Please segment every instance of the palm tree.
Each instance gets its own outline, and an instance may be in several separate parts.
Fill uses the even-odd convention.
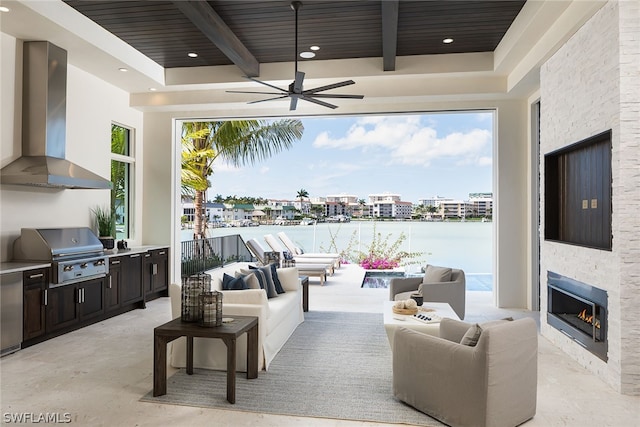
[[[303,188],[297,192],[297,193],[296,197],[300,199],[300,210],[302,213],[303,209],[303,199],[309,197],[309,193]]]
[[[182,162],[181,181],[183,194],[192,195],[194,200],[195,219],[194,226],[194,239],[203,238],[205,225],[203,221],[203,201],[206,190],[210,187],[209,178],[213,173],[213,163],[218,157],[236,167],[255,163],[291,147],[294,141],[299,140],[302,136],[304,129],[301,121],[296,119],[283,119],[271,122],[260,120],[248,120],[197,122],[184,123],[182,131]]]

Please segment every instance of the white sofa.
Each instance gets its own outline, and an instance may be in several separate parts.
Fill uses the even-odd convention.
[[[270,363],[300,323],[304,321],[302,302],[302,289],[296,268],[278,268],[278,277],[286,292],[268,300],[266,290],[256,289],[222,291],[222,278],[224,273],[234,276],[235,272],[241,269],[248,269],[249,263],[236,263],[208,272],[212,277],[212,289],[223,292],[223,315],[250,315],[259,317],[259,356],[259,370],[267,369]],[[226,347],[221,339],[194,338],[194,367],[198,368],[226,370]],[[171,342],[170,359],[171,366],[179,368],[186,367],[186,339],[183,337]],[[172,318],[181,317],[181,284],[171,284],[169,292],[171,301]],[[237,340],[237,358],[236,365],[238,371],[246,371],[246,334]]]

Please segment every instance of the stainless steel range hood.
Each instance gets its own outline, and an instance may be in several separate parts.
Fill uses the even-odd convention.
[[[27,185],[44,187],[88,189],[111,189],[112,185],[110,181],[65,159],[66,129],[66,99],[67,55],[66,51],[46,41],[24,42],[22,149],[22,156],[0,170],[1,184]]]

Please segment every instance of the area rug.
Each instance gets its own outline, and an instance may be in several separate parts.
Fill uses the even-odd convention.
[[[443,426],[443,424],[394,398],[392,390],[392,364],[391,353],[381,314],[330,312],[307,312],[304,320],[272,362],[268,371],[261,371],[257,379],[247,380],[244,373],[238,373],[236,383],[236,403],[232,405],[226,401],[226,372],[196,369],[193,376],[188,376],[182,368],[167,380],[167,395],[154,397],[150,391],[140,401],[275,414],[429,426]]]

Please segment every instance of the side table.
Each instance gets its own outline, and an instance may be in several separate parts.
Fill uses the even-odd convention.
[[[304,275],[302,275],[298,277],[302,286],[303,308],[304,313],[309,311],[308,307],[309,301],[308,290],[309,292],[309,277]]]
[[[201,327],[197,323],[183,322],[181,318],[177,318],[154,329],[154,381],[153,396],[165,395],[167,391],[166,377],[167,365],[167,344],[183,335],[187,338],[187,365],[186,370],[188,375],[193,375],[193,337],[212,338],[218,338],[223,340],[227,348],[227,399],[231,404],[235,403],[236,355],[236,343],[239,336],[246,332],[247,336],[247,379],[253,379],[258,377],[258,318],[254,316],[229,316],[235,320],[217,327]]]

